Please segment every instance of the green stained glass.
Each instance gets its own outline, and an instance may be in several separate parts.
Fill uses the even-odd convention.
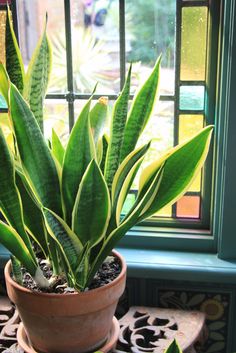
[[[203,86],[181,86],[180,89],[180,110],[203,110],[204,108],[204,103],[205,87]]]
[[[182,25],[181,38],[182,42],[181,51],[181,67],[180,76],[181,80],[205,80],[206,57],[207,39],[207,23],[208,11],[207,7],[184,7],[182,10]]]
[[[202,115],[180,115],[179,118],[179,143],[181,143],[185,140],[192,137],[195,134],[202,129],[204,120],[204,116]],[[200,192],[201,184],[201,174],[200,172],[190,187],[188,191],[196,191]]]
[[[129,210],[130,210],[133,205],[135,201],[135,199],[136,197],[134,193],[129,193],[131,194],[128,194],[122,209],[122,213],[121,211],[122,214],[127,214]]]
[[[4,98],[2,98],[4,97],[0,95],[0,108],[7,108],[7,105]]]

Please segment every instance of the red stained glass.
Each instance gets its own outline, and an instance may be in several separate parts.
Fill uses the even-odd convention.
[[[183,196],[177,203],[177,211],[176,216],[179,218],[199,218],[200,202],[200,197],[198,196]]]
[[[11,0],[0,0],[0,5],[6,5],[6,4],[10,5],[11,4]]]

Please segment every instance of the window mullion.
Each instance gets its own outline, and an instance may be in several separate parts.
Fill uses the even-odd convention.
[[[67,102],[68,102],[69,122],[69,130],[71,131],[72,128],[74,124],[74,97],[73,76],[73,67],[72,50],[71,29],[71,16],[70,5],[70,1],[66,0],[64,0],[65,23],[65,29],[66,49],[67,71],[67,84],[68,92],[66,96]]]
[[[120,56],[120,89],[122,89],[125,81],[126,69],[126,55],[125,36],[125,0],[120,0],[119,3],[119,36]]]

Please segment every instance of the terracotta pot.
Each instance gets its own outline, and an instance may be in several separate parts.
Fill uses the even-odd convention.
[[[54,353],[84,353],[96,350],[103,345],[107,338],[112,324],[112,320],[119,298],[122,294],[125,288],[126,274],[126,265],[121,255],[114,251],[114,255],[118,257],[122,265],[122,270],[119,276],[112,282],[102,287],[85,292],[69,294],[57,294],[39,293],[33,292],[17,284],[11,277],[11,265],[10,261],[6,264],[5,271],[5,276],[8,295],[10,299],[16,306],[31,344],[37,352]]]

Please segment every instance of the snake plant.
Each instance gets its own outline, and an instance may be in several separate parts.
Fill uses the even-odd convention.
[[[63,146],[54,130],[50,147],[42,134],[42,104],[46,90],[51,66],[50,46],[46,33],[46,26],[25,75],[21,57],[8,12],[7,51],[7,68],[0,64],[0,91],[7,103],[14,141],[14,146],[9,146],[0,129],[0,210],[4,218],[0,223],[0,242],[13,254],[12,263],[16,279],[21,282],[19,265],[25,267],[40,287],[50,287],[51,281],[45,278],[38,264],[37,255],[38,248],[52,267],[54,277],[62,275],[66,277],[68,285],[82,292],[89,284],[104,261],[118,242],[130,228],[168,205],[172,204],[184,194],[202,167],[207,156],[213,127],[207,126],[189,140],[171,149],[144,169],[140,176],[137,198],[128,213],[121,217],[122,208],[137,173],[150,146],[151,141],[140,147],[136,147],[138,141],[157,101],[161,58],[159,57],[150,75],[136,94],[129,110],[131,67],[128,73],[124,87],[113,107],[110,119],[111,126],[109,138],[104,134],[103,129],[107,113],[107,99],[101,97],[91,110],[91,97],[85,104],[71,132],[67,145]]]

